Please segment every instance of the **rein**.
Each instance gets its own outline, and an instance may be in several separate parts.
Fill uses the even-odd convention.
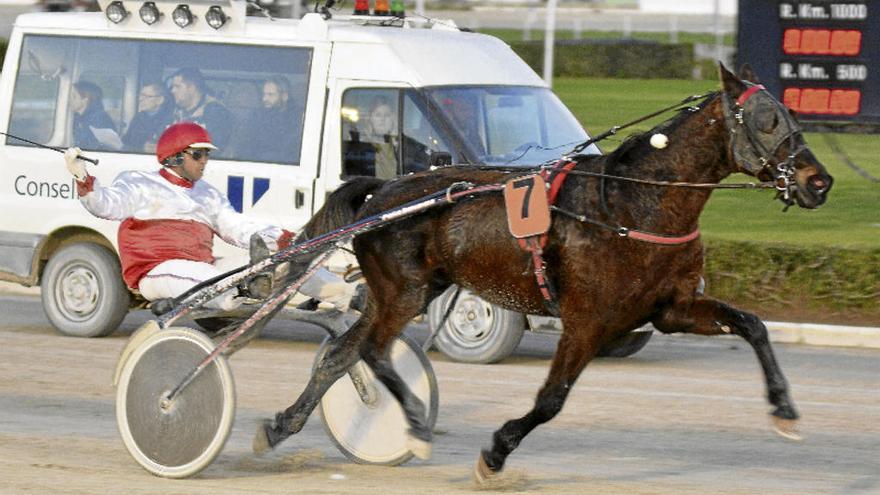
[[[722,184],[716,183],[698,183],[682,182],[660,181],[611,175],[602,173],[574,170],[570,170],[570,174],[624,181],[647,185],[666,187],[678,187],[698,189],[774,189],[777,187],[775,182],[770,181],[757,183],[751,182]]]

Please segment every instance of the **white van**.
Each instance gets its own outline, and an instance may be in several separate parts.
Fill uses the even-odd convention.
[[[200,75],[205,98],[215,98],[225,109],[224,118],[204,123],[221,150],[213,155],[204,178],[226,193],[235,209],[296,231],[322,204],[327,194],[352,175],[377,175],[388,178],[448,163],[514,166],[539,164],[557,157],[588,137],[583,128],[537,75],[503,42],[488,36],[458,30],[453,23],[381,17],[310,14],[299,20],[246,17],[244,0],[176,2],[102,0],[102,13],[29,13],[16,18],[0,80],[0,128],[9,134],[0,144],[0,279],[31,286],[41,284],[43,305],[52,324],[65,335],[98,336],[113,332],[130,308],[144,303],[122,283],[116,251],[117,223],[94,218],[79,204],[73,180],[66,170],[61,155],[17,138],[62,149],[77,144],[100,163],[89,171],[107,185],[123,170],[157,168],[153,140],[169,121],[145,133],[142,124],[133,125],[141,99],[164,98],[166,112],[173,116],[176,96],[169,91],[171,79],[182,70]],[[457,359],[492,362],[507,355],[519,341],[525,324],[523,317],[464,295],[436,343]],[[92,129],[95,139],[81,141],[85,111],[74,107],[73,95],[86,84],[101,104],[88,112],[104,112],[113,125]],[[263,92],[267,80],[288,93],[283,119],[265,117]],[[439,321],[446,297],[435,302],[432,320]],[[217,241],[218,256],[235,249]]]

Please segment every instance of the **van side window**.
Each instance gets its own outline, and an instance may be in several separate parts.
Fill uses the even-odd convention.
[[[344,92],[341,113],[343,176],[364,175],[385,178],[393,178],[399,175],[426,170],[430,167],[432,154],[438,152],[451,153],[450,147],[430,118],[423,100],[414,90],[372,89],[351,89]]]
[[[63,147],[74,145],[90,150],[113,150],[125,153],[153,154],[158,137],[167,126],[178,121],[193,121],[205,126],[220,150],[212,156],[222,159],[299,165],[300,161],[303,126],[312,52],[310,48],[264,46],[106,38],[100,39],[69,36],[26,35],[24,41],[19,72],[15,87],[9,127],[11,132],[37,142]],[[8,145],[25,145],[12,139],[6,139]]]
[[[56,115],[59,105],[62,70],[59,59],[67,55],[64,45],[56,38],[27,36],[24,40],[20,65],[16,80],[9,125],[9,133],[35,142],[53,145],[63,145],[61,132],[56,133]],[[32,146],[7,136],[6,145]]]
[[[341,113],[342,123],[342,140],[343,174],[347,176],[354,175],[364,175],[390,179],[400,174],[399,105],[400,92],[396,90],[366,89],[347,90],[343,97]]]

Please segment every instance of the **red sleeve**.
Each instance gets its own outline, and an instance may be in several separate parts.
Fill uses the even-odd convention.
[[[288,248],[293,240],[295,233],[291,231],[285,230],[287,229],[282,229],[282,233],[276,241],[277,245],[279,251]]]
[[[75,180],[76,184],[77,192],[78,196],[81,197],[86,195],[93,191],[94,187],[95,177],[88,175],[83,181]]]

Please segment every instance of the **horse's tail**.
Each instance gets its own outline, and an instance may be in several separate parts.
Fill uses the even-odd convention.
[[[330,195],[324,205],[303,228],[301,235],[308,239],[334,230],[354,222],[358,211],[365,202],[368,196],[385,184],[386,180],[370,177],[357,177],[343,184]]]

